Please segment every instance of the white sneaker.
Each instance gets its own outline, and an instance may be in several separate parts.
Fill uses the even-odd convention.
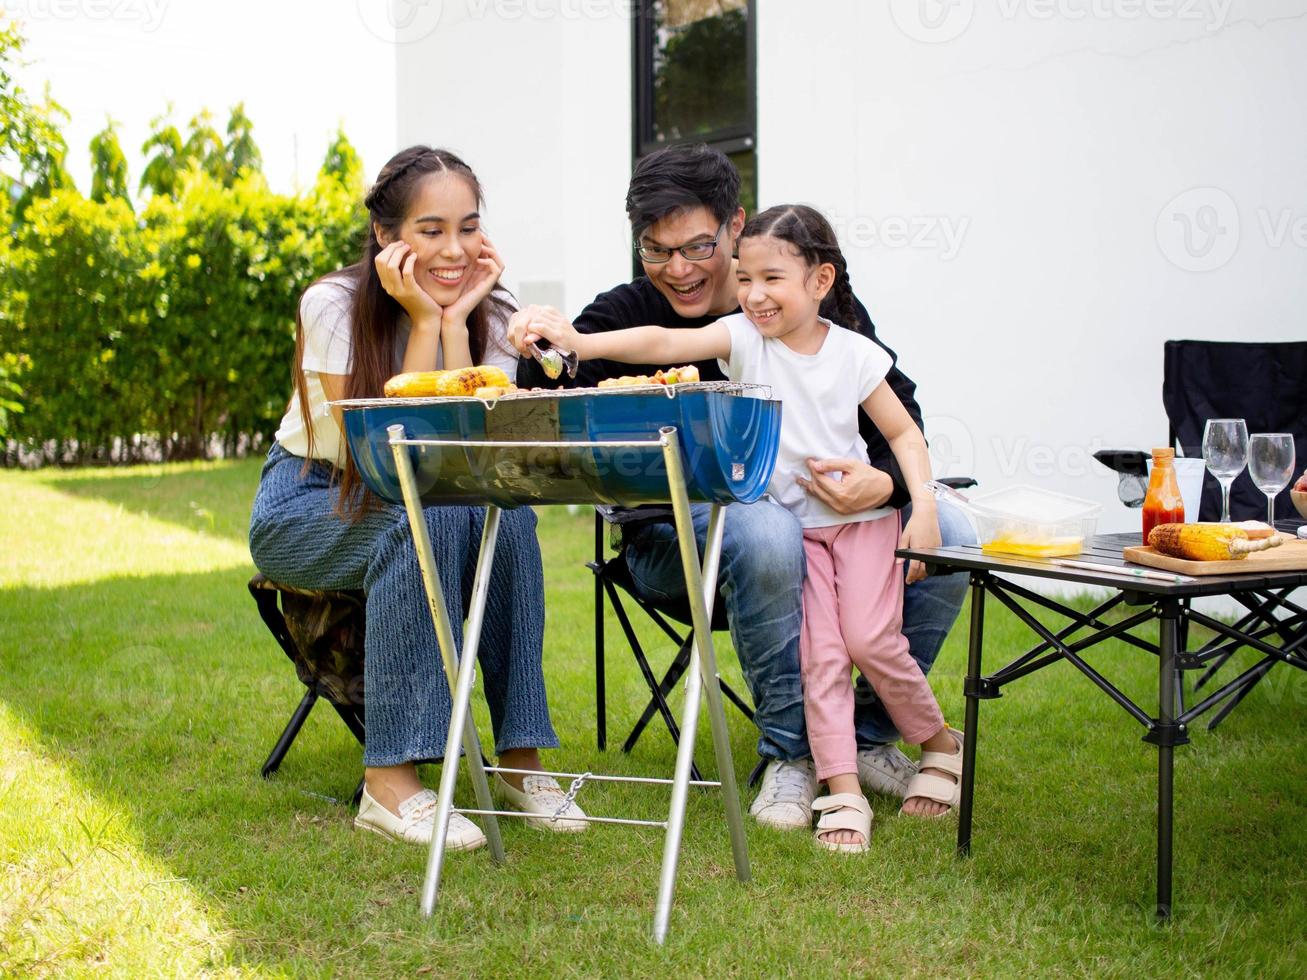
[[[857,772],[860,784],[868,792],[884,794],[904,798],[909,780],[919,771],[917,766],[894,744],[882,744],[858,751],[856,756]]]
[[[782,829],[809,829],[813,816],[812,804],[816,794],[818,784],[811,758],[792,762],[773,760],[768,764],[762,777],[760,791],[750,807],[750,814],[761,824]]]
[[[365,785],[354,825],[355,829],[365,829],[391,839],[426,845],[430,844],[433,834],[438,798],[436,793],[429,789],[421,790],[399,804],[400,815],[396,816],[370,796]],[[453,851],[473,850],[486,844],[486,837],[478,826],[462,814],[452,811],[446,835],[446,849]]]
[[[527,826],[559,832],[578,832],[586,830],[589,824],[583,819],[586,815],[575,802],[566,802],[566,795],[559,784],[553,777],[541,775],[526,775],[523,779],[523,790],[518,790],[506,781],[500,773],[495,773],[495,789],[518,811],[540,815],[526,818]]]

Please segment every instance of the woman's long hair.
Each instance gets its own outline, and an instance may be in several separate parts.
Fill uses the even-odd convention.
[[[833,228],[820,212],[806,205],[780,205],[761,212],[747,222],[739,237],[740,241],[751,238],[771,237],[791,245],[812,269],[824,263],[832,264],[836,273],[835,281],[821,304],[820,315],[850,330],[859,331],[859,322],[846,261]]]
[[[352,283],[351,332],[351,364],[345,391],[346,398],[381,398],[385,381],[394,374],[397,357],[397,322],[404,309],[382,286],[373,262],[383,247],[375,234],[379,226],[391,240],[396,239],[421,181],[430,174],[446,172],[465,180],[480,208],[483,204],[482,188],[472,169],[451,151],[415,145],[399,152],[385,164],[365,198],[368,220],[361,258],[355,264],[323,278],[341,277]],[[511,314],[511,307],[497,290],[475,308],[468,320],[469,344],[473,363],[479,363],[485,351],[491,320]],[[364,485],[349,454],[340,473],[339,512],[356,519],[376,502]],[[305,340],[298,307],[296,314],[296,344],[293,376],[308,444],[306,467],[313,456],[313,439],[306,380],[301,366]]]

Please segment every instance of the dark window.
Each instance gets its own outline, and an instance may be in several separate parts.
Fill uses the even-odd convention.
[[[637,159],[664,145],[702,141],[722,150],[735,162],[742,175],[742,204],[750,214],[755,210],[757,196],[755,42],[755,0],[640,0],[635,23],[635,71],[634,154]]]

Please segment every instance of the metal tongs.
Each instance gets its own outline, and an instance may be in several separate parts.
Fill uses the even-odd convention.
[[[569,378],[576,378],[579,363],[579,359],[576,353],[551,346],[545,346],[549,343],[543,339],[534,341],[530,346],[530,351],[532,355],[540,364],[546,376],[551,380],[557,380],[566,368]]]

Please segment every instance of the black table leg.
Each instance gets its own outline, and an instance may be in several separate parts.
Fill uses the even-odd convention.
[[[604,551],[603,530],[604,524],[596,510],[594,539],[595,551],[594,613],[595,645],[596,725],[597,749],[605,752],[607,740],[606,719],[605,637],[604,595],[603,581],[597,569],[601,567]]]
[[[1163,600],[1161,607],[1159,652],[1159,728],[1157,741],[1159,756],[1158,785],[1157,917],[1160,921],[1170,919],[1172,910],[1173,779],[1173,755],[1177,732],[1175,721],[1176,689],[1177,680],[1176,659],[1179,628],[1179,611],[1177,600]]]
[[[978,735],[979,686],[981,677],[986,576],[978,572],[971,577],[971,613],[967,673],[965,683],[965,726],[957,850],[958,856],[969,856],[971,843],[976,748]]]

